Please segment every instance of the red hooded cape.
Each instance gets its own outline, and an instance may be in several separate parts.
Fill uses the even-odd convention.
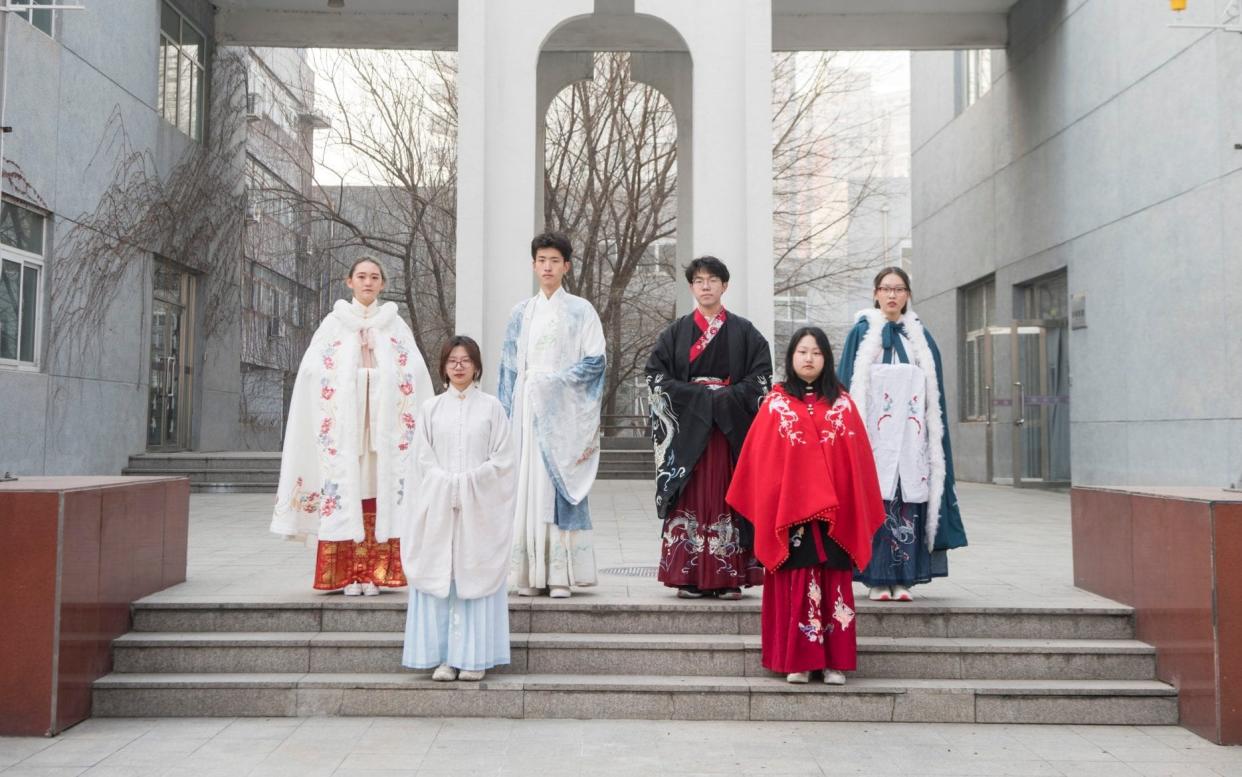
[[[843,390],[834,404],[818,396],[812,405],[787,393],[782,384],[777,384],[764,400],[744,443],[726,498],[732,508],[753,523],[755,530],[755,555],[768,570],[778,569],[789,556],[788,538],[789,528],[815,519],[827,523],[829,536],[845,551],[860,570],[870,561],[873,535],[886,518],[873,457],[865,427],[851,398]]]

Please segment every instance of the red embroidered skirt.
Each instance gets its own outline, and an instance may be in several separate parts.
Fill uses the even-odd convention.
[[[733,468],[728,440],[719,429],[713,429],[706,446],[677,502],[664,524],[658,579],[668,587],[695,587],[703,592],[763,584],[763,570],[751,552],[742,547],[737,524],[725,500]]]
[[[762,663],[765,668],[780,673],[802,672],[829,669],[849,672],[857,668],[857,640],[851,570],[831,570],[822,566],[765,572],[761,615]]]
[[[373,583],[379,587],[405,587],[407,582],[402,569],[399,538],[394,537],[383,543],[377,542],[375,537],[376,499],[362,500],[362,507],[365,538],[363,542],[343,541],[319,541],[318,546],[313,588],[317,590],[336,590],[352,583]]]

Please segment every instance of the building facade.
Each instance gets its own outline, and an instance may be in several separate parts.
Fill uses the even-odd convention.
[[[1242,36],[1221,26],[1238,24],[1236,3],[1193,3],[1184,16],[1162,3],[1117,3],[1100,0],[1054,3],[1025,0],[1009,14],[1009,44],[1004,51],[917,52],[912,59],[913,190],[916,305],[944,353],[955,458],[960,479],[1023,483],[1227,485],[1242,480],[1242,398],[1233,388],[1242,377],[1242,311],[1242,218],[1238,217],[1242,194],[1242,90]]]
[[[254,435],[243,420],[255,381],[246,378],[254,368],[287,371],[291,362],[268,354],[274,324],[261,321],[262,337],[246,337],[246,327],[261,317],[313,321],[318,317],[317,300],[307,300],[300,308],[278,300],[271,306],[255,288],[273,273],[294,283],[290,298],[308,298],[294,257],[305,244],[288,235],[289,246],[258,252],[247,215],[246,178],[264,158],[264,149],[248,150],[253,126],[248,110],[248,85],[265,59],[246,50],[214,47],[214,8],[204,0],[153,0],[87,5],[86,9],[1,14],[3,123],[13,129],[0,136],[4,197],[0,227],[0,470],[22,475],[118,473],[133,453],[168,450],[233,450],[271,445],[272,435]],[[277,82],[305,76],[288,49],[266,65]]]

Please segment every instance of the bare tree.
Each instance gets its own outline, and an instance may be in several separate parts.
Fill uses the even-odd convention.
[[[580,247],[567,285],[571,291],[588,299],[599,313],[609,347],[604,399],[605,413],[617,413],[620,388],[641,373],[652,342],[672,317],[672,278],[661,274],[655,247],[675,236],[675,200],[677,180],[675,118],[670,104],[656,89],[631,80],[627,53],[596,54],[594,79],[573,84],[554,99],[547,116],[544,201],[546,227],[569,233]]]
[[[838,52],[783,52],[773,55],[773,152],[775,293],[779,295],[812,286],[829,293],[857,272],[873,267],[880,252],[870,251],[860,254],[844,244],[849,221],[881,205],[884,193],[881,166],[882,136],[877,125],[882,118],[873,111],[860,110],[858,98],[870,87],[867,79],[852,65],[849,54]]]
[[[362,253],[377,255],[394,272],[385,293],[403,301],[419,347],[428,354],[453,332],[455,275],[457,109],[454,59],[449,53],[405,51],[333,50],[315,52],[313,63],[321,79],[316,103],[327,118],[327,130],[314,160],[316,168],[303,171],[316,179],[315,196],[307,197],[297,186],[278,183],[272,188],[260,188],[255,196],[298,208],[304,218],[315,224],[317,248],[329,253],[338,263]],[[293,164],[303,164],[305,149],[288,148],[284,156]]]

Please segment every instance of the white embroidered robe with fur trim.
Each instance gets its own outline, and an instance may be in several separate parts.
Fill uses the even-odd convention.
[[[339,300],[314,335],[299,368],[290,406],[271,532],[290,537],[310,535],[325,541],[364,540],[361,500],[376,498],[376,541],[383,542],[400,535],[414,510],[414,490],[419,486],[419,470],[414,449],[415,427],[420,404],[434,396],[432,380],[409,327],[401,318],[394,302],[364,306],[356,301]],[[370,350],[371,368],[364,367],[364,348]]]

